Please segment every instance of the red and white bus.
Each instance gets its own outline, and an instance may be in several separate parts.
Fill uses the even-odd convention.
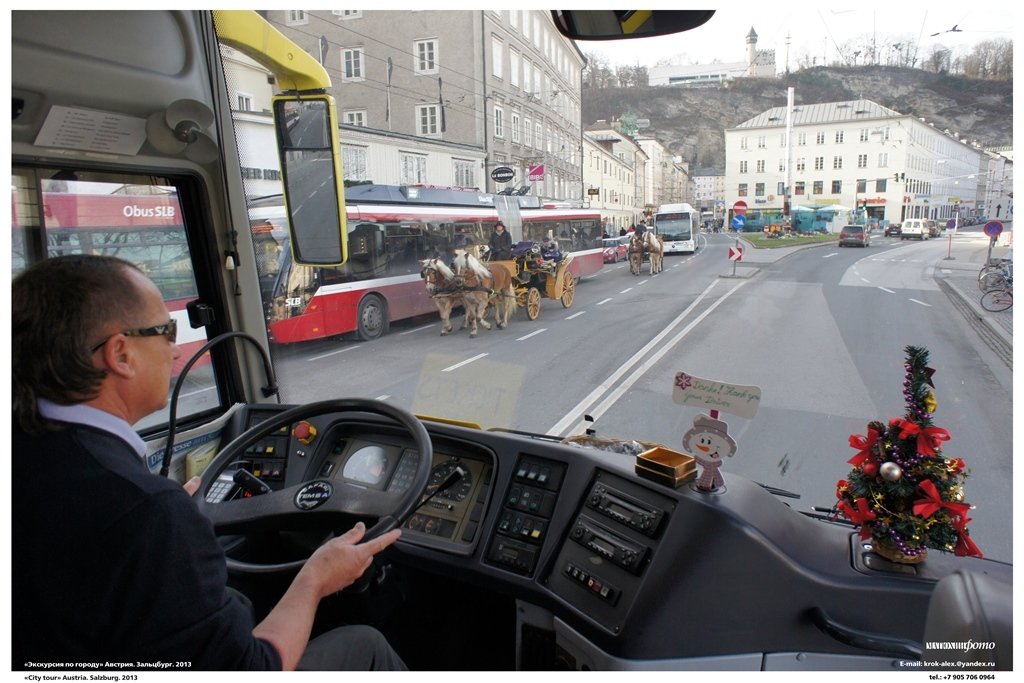
[[[546,234],[557,240],[563,253],[574,255],[569,269],[577,279],[594,274],[603,267],[601,215],[597,210],[541,207],[534,197],[501,197],[476,191],[445,188],[363,185],[347,189],[346,196],[349,259],[342,267],[316,268],[293,265],[286,240],[287,226],[280,195],[250,201],[250,223],[258,261],[270,339],[279,345],[312,340],[355,332],[365,341],[385,334],[391,322],[437,311],[420,277],[423,259],[435,257],[449,259],[455,249],[470,244],[487,244],[499,216],[515,240],[539,241]]]
[[[177,341],[183,352],[173,368],[175,378],[187,361],[207,340],[205,328],[193,329],[189,323],[186,305],[198,297],[186,232],[175,188],[151,186],[148,194],[133,194],[139,187],[111,183],[45,180],[42,189],[42,216],[31,214],[18,199],[18,192],[12,192],[12,213],[13,269],[15,273],[42,258],[71,254],[95,254],[119,257],[135,264],[145,272],[161,291],[170,314],[178,323]],[[199,365],[208,362],[208,356],[199,361]]]

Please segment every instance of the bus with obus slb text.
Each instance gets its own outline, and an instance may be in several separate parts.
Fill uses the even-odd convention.
[[[449,262],[455,250],[470,245],[486,245],[501,213],[494,204],[500,197],[465,189],[362,185],[349,188],[346,194],[349,260],[338,267],[311,267],[294,264],[287,242],[287,218],[280,194],[250,201],[250,222],[265,303],[269,337],[273,343],[288,344],[353,333],[365,341],[384,335],[392,322],[438,311],[420,277],[423,260],[437,257]],[[549,235],[565,254],[571,254],[570,271],[576,279],[596,274],[603,266],[600,213],[591,209],[547,208],[532,197],[510,197],[514,219],[503,218],[515,240],[539,241]]]

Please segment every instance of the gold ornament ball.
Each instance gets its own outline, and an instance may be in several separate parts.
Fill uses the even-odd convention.
[[[879,472],[883,479],[890,482],[898,481],[902,476],[902,469],[894,462],[887,462],[880,465]]]

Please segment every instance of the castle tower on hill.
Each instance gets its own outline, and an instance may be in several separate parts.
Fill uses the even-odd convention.
[[[695,65],[687,65],[673,64],[649,68],[649,84],[653,86],[670,85],[688,87],[716,86],[733,79],[748,77],[765,78],[774,78],[776,73],[775,50],[757,50],[758,35],[752,26],[745,38],[746,48],[746,58],[742,61],[727,63],[718,63]]]

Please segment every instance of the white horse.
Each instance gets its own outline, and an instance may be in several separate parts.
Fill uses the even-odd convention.
[[[660,235],[656,235],[653,231],[649,230],[644,232],[643,241],[644,250],[648,252],[650,263],[650,275],[660,273],[663,269],[664,240]]]
[[[487,306],[493,305],[495,309],[495,322],[499,329],[503,329],[516,308],[516,300],[511,273],[501,265],[495,264],[489,269],[473,254],[463,250],[456,250],[453,265],[456,277],[461,282],[463,289],[463,299],[470,328],[470,337],[476,336],[478,322],[486,329],[491,329],[486,319]]]
[[[455,305],[462,304],[466,312],[460,329],[464,329],[469,326],[469,312],[468,307],[464,300],[461,282],[453,271],[440,259],[434,258],[422,261],[421,278],[425,280],[427,293],[433,300],[438,309],[442,324],[441,336],[448,335],[453,329],[450,319],[451,313]]]

